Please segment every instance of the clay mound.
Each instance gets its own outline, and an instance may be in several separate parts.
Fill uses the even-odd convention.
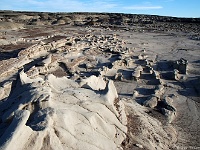
[[[65,24],[65,20],[60,19],[56,21],[51,24],[58,24],[56,25]]]
[[[15,23],[11,22],[0,22],[0,30],[13,30],[22,29],[24,25],[22,24]]]
[[[19,15],[16,19],[16,20],[20,19],[18,20],[28,20],[33,19],[37,19],[41,16],[37,16],[23,15]]]

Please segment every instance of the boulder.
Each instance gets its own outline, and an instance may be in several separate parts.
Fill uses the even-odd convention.
[[[187,74],[187,71],[188,61],[182,58],[181,59],[174,62],[173,65],[174,69],[176,69],[180,72],[179,73],[183,74]]]
[[[143,105],[147,107],[153,108],[157,106],[158,102],[158,98],[154,96],[151,97],[144,102]]]

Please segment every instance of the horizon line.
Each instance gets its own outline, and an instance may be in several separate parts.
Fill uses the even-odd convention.
[[[99,13],[108,14],[118,14],[133,15],[142,15],[155,16],[166,17],[177,18],[181,18],[190,19],[188,18],[196,19],[200,19],[200,17],[187,17],[181,16],[183,17],[177,16],[170,16],[166,15],[150,14],[140,14],[134,13],[118,12],[94,12],[90,11],[92,12],[88,11],[89,12],[85,11],[76,11],[72,12],[58,11],[41,11],[33,10],[35,11],[31,10],[0,10],[0,12],[6,11],[9,12],[9,11],[12,12],[20,12],[35,13],[94,13],[99,14],[97,13],[101,14]]]

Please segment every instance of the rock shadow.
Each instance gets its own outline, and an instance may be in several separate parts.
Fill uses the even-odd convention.
[[[173,66],[173,62],[172,61],[168,61],[165,60],[157,62],[157,68],[158,70],[156,71],[172,71],[174,69]]]
[[[118,93],[119,97],[120,96],[132,97],[133,94],[122,93]]]
[[[200,98],[199,100],[200,94],[200,77],[192,77],[194,78],[189,78],[187,81],[183,82],[182,83],[183,89],[179,90],[178,91],[179,94],[185,96],[185,97],[189,97],[196,101],[196,102],[200,103]]]
[[[154,90],[156,89],[153,89],[141,88],[137,88],[136,91],[138,91],[138,93],[146,96],[149,95],[154,94]]]
[[[19,52],[23,50],[24,50],[24,48],[20,48],[22,49],[19,49],[11,51],[6,51],[0,52],[0,61],[5,60],[12,58],[16,58],[17,57]]]
[[[127,80],[132,80],[133,79],[132,75],[133,71],[120,69],[116,72],[118,73],[122,73],[123,78]]]
[[[144,97],[136,97],[135,101],[139,104],[142,105],[143,105],[143,104],[148,98],[148,96]]]

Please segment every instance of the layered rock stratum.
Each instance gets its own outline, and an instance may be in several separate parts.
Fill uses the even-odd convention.
[[[200,44],[199,40],[200,18],[181,18],[145,15],[82,13],[49,13],[27,12],[0,11],[0,150],[25,150],[74,149],[86,150],[90,149],[113,150],[119,149],[132,150],[144,149],[148,150],[187,149],[200,149],[199,119],[200,113],[199,105],[200,83]]]

